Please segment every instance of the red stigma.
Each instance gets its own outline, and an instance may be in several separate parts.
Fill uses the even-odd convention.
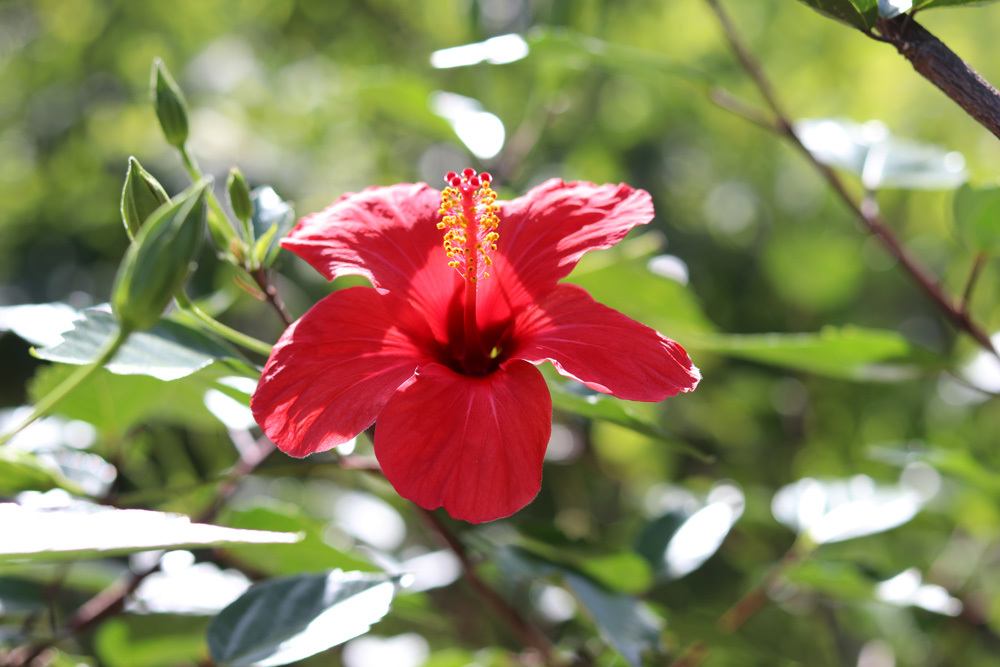
[[[458,177],[457,173],[453,171],[448,171],[444,177],[445,183],[451,184]]]
[[[462,173],[463,177],[466,179],[470,179],[476,175],[476,171],[471,168],[465,168]]]

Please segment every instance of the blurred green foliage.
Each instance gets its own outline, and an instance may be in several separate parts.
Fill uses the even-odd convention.
[[[705,93],[714,84],[756,104],[755,91],[732,59],[705,4],[694,0],[470,0],[466,2],[219,0],[138,3],[121,0],[7,0],[0,13],[0,305],[64,301],[82,308],[105,300],[128,242],[118,213],[129,156],[134,154],[173,196],[189,184],[181,162],[163,139],[149,97],[149,63],[161,56],[188,97],[191,149],[221,194],[229,168],[238,164],[251,187],[271,186],[302,215],[367,185],[424,179],[436,186],[443,172],[468,165],[493,171],[502,196],[515,196],[546,177],[628,182],[653,193],[656,232],[589,258],[571,278],[599,299],[661,330],[687,346],[706,377],[696,393],[655,406],[605,402],[564,388],[556,390],[557,426],[542,492],[533,504],[504,524],[463,531],[501,591],[526,607],[557,643],[612,664],[658,645],[676,654],[698,639],[712,648],[705,665],[893,665],[905,665],[993,665],[1000,646],[999,404],[969,383],[1000,392],[997,366],[957,335],[833,196],[800,155],[773,136],[714,105]],[[960,152],[975,186],[995,185],[1000,143],[915,73],[892,49],[788,0],[729,1],[736,22],[797,118],[879,119],[895,134]],[[222,522],[233,527],[301,531],[300,544],[242,546],[198,558],[245,570],[252,578],[402,563],[438,548],[418,517],[383,482],[324,460],[275,458],[243,486]],[[205,407],[210,390],[246,402],[217,363],[176,382],[101,372],[61,407],[60,416],[92,423],[91,450],[118,468],[114,496],[124,504],[196,514],[236,456],[226,429]],[[773,600],[734,635],[716,629],[719,616],[762,578],[796,539],[770,508],[776,491],[801,479],[854,479],[860,494],[871,484],[926,489],[926,464],[941,474],[939,490],[904,527],[822,545],[773,589]],[[509,633],[488,618],[469,587],[458,585],[400,595],[375,635],[421,638],[427,667],[513,665]],[[884,189],[877,194],[884,216],[913,252],[937,273],[950,293],[960,293],[978,247],[961,234],[968,227],[996,242],[985,205],[955,205],[952,190]],[[110,665],[191,665],[205,657],[205,618],[174,608],[146,616],[134,608],[73,644],[53,664],[72,664],[76,654]],[[0,564],[0,650],[29,617],[41,624],[39,581],[67,611],[112,578],[106,572]],[[189,293],[232,326],[271,342],[282,326],[206,249]],[[990,80],[1000,81],[995,34],[1000,6],[927,11],[920,21]],[[504,123],[507,143],[497,158],[475,159],[434,105],[440,91],[470,97]],[[0,333],[0,405],[17,406],[39,397],[66,372],[37,360],[19,338]],[[708,507],[738,507],[714,549],[690,573],[671,574],[660,557],[679,527]],[[432,52],[506,33],[524,34],[531,51],[516,62],[435,69]],[[877,598],[878,584],[912,568],[963,604],[958,618]],[[79,484],[62,453],[46,469],[6,454],[0,460],[0,495]],[[330,289],[311,269],[283,252],[277,259],[278,284],[295,316]],[[971,309],[990,331],[1000,329],[1000,271],[986,263]],[[365,666],[347,646],[301,664]],[[615,628],[621,614],[654,615],[652,628]],[[677,282],[677,260],[654,264],[665,252],[683,261],[685,279]],[[75,438],[71,421],[53,437],[62,445]],[[953,210],[977,211],[957,224]],[[123,561],[101,561],[116,574]],[[792,342],[765,334],[800,334]]]

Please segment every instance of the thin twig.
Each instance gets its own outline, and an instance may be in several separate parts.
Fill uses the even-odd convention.
[[[916,71],[937,87],[984,127],[1000,139],[1000,92],[936,37],[925,29],[909,13],[890,19],[880,19],[877,24],[882,40],[891,43],[911,64]]]
[[[280,294],[275,286],[270,280],[269,273],[263,268],[258,268],[250,274],[264,295],[266,299],[284,323],[286,327],[291,325],[294,320],[288,311]]]
[[[461,563],[464,577],[486,603],[490,605],[518,637],[523,644],[537,650],[546,665],[558,665],[550,640],[515,607],[511,604],[477,574],[476,565],[465,546],[446,524],[433,512],[419,507],[421,515],[438,536],[443,544],[451,550]]]
[[[986,350],[1000,357],[1000,353],[994,346],[985,330],[966,312],[946,294],[934,276],[910,254],[876,210],[869,206],[863,206],[849,191],[845,183],[832,168],[818,160],[805,146],[796,134],[791,118],[785,111],[777,97],[773,86],[760,65],[742,41],[728,15],[717,0],[705,0],[718,19],[728,43],[743,68],[753,81],[775,118],[775,130],[793,144],[813,166],[866,229],[903,268],[917,285],[956,329],[967,334]]]
[[[985,265],[988,258],[986,252],[980,250],[975,257],[968,277],[965,285],[959,307],[963,313],[968,313],[970,306],[972,295],[982,270]]]

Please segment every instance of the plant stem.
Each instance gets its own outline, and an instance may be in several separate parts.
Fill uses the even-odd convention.
[[[1000,139],[1000,92],[936,37],[917,22],[910,13],[890,19],[880,19],[877,24],[882,40],[891,43],[903,57],[909,61],[915,70],[949,97],[969,115]]]
[[[215,319],[192,302],[183,290],[174,295],[179,308],[191,315],[209,330],[229,341],[254,352],[267,356],[271,353],[272,346],[267,343],[230,327]]]
[[[550,640],[516,608],[512,605],[478,575],[475,564],[463,543],[454,535],[446,524],[433,512],[422,508],[417,508],[426,522],[458,559],[462,566],[465,579],[476,591],[497,613],[517,636],[522,643],[537,650],[546,665],[558,665]]]
[[[39,401],[35,405],[31,413],[12,430],[0,437],[0,445],[6,444],[15,436],[38,419],[46,415],[53,409],[71,392],[95,372],[111,360],[128,338],[131,333],[123,329],[119,329],[116,333],[107,340],[97,354],[94,360],[87,364],[79,367]]]
[[[988,258],[985,251],[979,251],[975,257],[968,277],[966,283],[959,306],[962,312],[968,313],[969,311],[972,295],[982,270],[985,265]]]
[[[731,49],[743,68],[752,80],[775,118],[774,130],[793,144],[820,174],[866,229],[903,268],[917,285],[936,306],[956,330],[966,333],[984,349],[999,357],[1000,353],[993,345],[987,332],[946,294],[936,279],[902,244],[877,211],[858,202],[850,193],[845,183],[832,168],[818,160],[805,146],[797,136],[791,119],[779,101],[773,86],[760,65],[742,41],[727,13],[723,9],[719,0],[705,0],[719,21]]]
[[[266,299],[284,323],[286,327],[291,325],[294,320],[288,311],[275,285],[271,282],[267,271],[263,268],[258,268],[250,274],[258,286],[264,294]]]

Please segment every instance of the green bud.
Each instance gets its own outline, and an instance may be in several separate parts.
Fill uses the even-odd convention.
[[[182,148],[188,137],[188,118],[186,104],[183,94],[160,59],[156,58],[153,62],[151,77],[151,88],[154,107],[161,126],[168,143],[178,148]]]
[[[142,224],[160,205],[169,201],[169,196],[157,180],[145,170],[135,157],[130,157],[125,181],[122,192],[120,209],[123,222],[127,233],[130,239],[134,239]]]
[[[203,237],[206,218],[206,194],[210,181],[203,179],[180,194],[173,201],[158,208],[140,229],[119,267],[111,297],[112,310],[124,331],[146,330],[154,326],[174,294],[184,286],[190,274]]]
[[[230,171],[227,181],[227,192],[232,210],[236,216],[241,222],[246,223],[251,220],[253,213],[253,206],[248,185],[242,173],[237,167],[233,167]]]

